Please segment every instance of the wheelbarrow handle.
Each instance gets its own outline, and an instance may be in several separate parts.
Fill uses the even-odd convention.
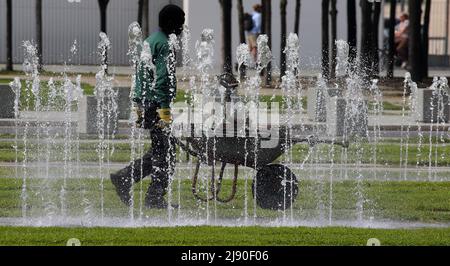
[[[189,147],[189,144],[184,144],[182,141],[175,137],[171,135],[170,137],[174,143],[175,143],[183,150],[191,155],[196,157],[200,157],[200,154],[193,150]]]

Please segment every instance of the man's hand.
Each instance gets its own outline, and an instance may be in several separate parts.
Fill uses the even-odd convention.
[[[158,109],[157,112],[160,119],[158,123],[158,126],[161,128],[168,128],[171,124],[173,120],[172,121],[172,116],[170,108],[161,108],[163,109]]]
[[[135,115],[131,118],[135,121],[136,125],[136,127],[140,128],[141,127],[144,120],[144,112],[142,107],[143,106],[137,103],[133,103],[132,108],[132,115]]]

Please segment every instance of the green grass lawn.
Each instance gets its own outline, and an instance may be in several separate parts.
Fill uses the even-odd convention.
[[[450,228],[386,229],[373,229],[342,227],[311,228],[307,227],[252,227],[188,226],[166,227],[123,228],[47,227],[43,228],[3,226],[0,230],[0,245],[64,245],[69,238],[79,238],[83,245],[255,245],[365,245],[369,238],[378,238],[382,245],[450,245]],[[364,189],[367,200],[365,204],[366,212],[379,218],[407,222],[450,223],[450,182],[443,183],[415,182],[364,182]],[[99,180],[79,180],[69,180],[67,187],[67,196],[69,215],[82,215],[86,208],[82,195],[90,200],[91,208],[98,213],[99,209]],[[328,183],[301,181],[300,186],[300,194],[294,206],[294,210],[300,218],[317,217],[317,190],[323,188],[322,200],[327,208]],[[3,177],[0,181],[0,217],[21,217],[20,193],[21,181]],[[346,217],[354,218],[355,198],[354,192],[356,183],[352,181],[334,183],[334,199],[333,203],[334,219]],[[58,206],[58,191],[61,185],[60,181],[48,184],[54,191],[42,191],[37,193],[40,182],[29,182],[30,205],[36,213],[45,214],[46,210],[40,205],[40,197],[45,197],[48,192],[54,196],[53,200]],[[190,181],[184,180],[181,184],[182,211],[196,217],[205,217],[205,204],[195,201],[190,193]],[[242,216],[244,205],[243,180],[238,185],[238,194],[235,200],[227,204],[217,204],[217,215],[223,218],[236,218]],[[114,217],[127,217],[128,211],[119,201],[108,180],[105,180],[105,214]],[[144,215],[151,217],[167,217],[167,211],[144,209]],[[262,210],[257,208],[258,217],[281,217],[281,212]],[[230,190],[230,182],[226,180],[224,186],[225,194]],[[139,200],[139,184],[135,188],[135,200]],[[253,207],[252,200],[248,199],[250,213]],[[175,182],[173,194],[176,199],[177,191]],[[135,212],[138,213],[139,206],[135,206]],[[144,190],[149,183],[144,182]]]
[[[364,181],[358,191],[356,181],[337,181],[333,182],[332,201],[330,206],[330,183],[323,181],[300,180],[299,185],[299,194],[292,207],[293,217],[297,219],[314,219],[321,216],[328,220],[329,207],[332,206],[332,219],[339,220],[355,220],[358,216],[357,208],[358,200],[357,194],[361,191],[363,199],[363,218],[372,217],[397,221],[428,223],[450,223],[450,182],[376,181]],[[250,172],[242,172],[238,184],[238,189],[235,199],[228,203],[218,203],[210,202],[209,207],[203,202],[196,200],[191,192],[191,182],[187,179],[190,174],[183,170],[178,170],[175,175],[185,178],[179,182],[175,180],[171,186],[172,189],[168,196],[172,201],[181,205],[182,214],[191,217],[206,217],[207,213],[212,217],[216,217],[220,219],[237,219],[245,215],[245,203],[248,207],[247,214],[252,217],[254,208],[252,196],[250,179],[246,191],[244,181],[245,177],[254,174]],[[109,180],[105,179],[103,183],[104,189],[102,194],[100,188],[102,184],[100,179],[76,178],[67,180],[65,201],[67,206],[67,215],[75,217],[84,216],[88,210],[92,215],[100,215],[101,197],[104,197],[104,213],[110,217],[128,217],[129,209],[120,202]],[[27,194],[28,216],[57,214],[60,207],[60,191],[64,182],[60,179],[27,179]],[[11,178],[0,178],[0,217],[22,217],[22,203],[21,198],[22,180]],[[134,212],[138,215],[140,210],[140,195],[144,196],[149,183],[147,179],[136,185],[134,190],[135,204]],[[282,217],[284,212],[260,209],[259,207],[255,209],[258,217],[271,218]],[[143,208],[143,216],[166,218],[167,210],[148,210]],[[229,195],[231,188],[231,180],[224,180],[221,197]],[[200,194],[204,195],[206,186],[205,179],[201,179],[199,185]],[[201,172],[199,176],[205,176],[209,173],[205,170]],[[290,210],[286,213],[290,218]]]
[[[185,226],[171,227],[119,228],[48,227],[44,228],[2,226],[0,230],[0,245],[64,245],[69,238],[79,238],[83,245],[365,245],[368,238],[378,238],[383,245],[450,245],[450,228],[390,229],[370,229],[343,227],[310,228],[306,227],[233,227],[203,226],[193,227]],[[363,196],[364,218],[374,217],[381,220],[396,221],[407,223],[450,224],[450,182],[378,181],[365,181],[360,185]],[[172,202],[178,203],[179,196],[183,215],[194,219],[205,218],[207,213],[220,219],[242,219],[246,202],[250,219],[253,214],[253,201],[251,195],[251,179],[245,191],[244,177],[254,173],[247,171],[241,171],[236,198],[229,203],[210,203],[208,211],[205,203],[195,200],[191,192],[189,171],[179,170],[175,174],[183,179],[173,181],[171,195]],[[101,179],[76,178],[69,179],[65,187],[66,193],[67,214],[72,217],[98,216],[100,212]],[[301,180],[299,184],[300,192],[293,206],[294,219],[318,219],[322,216],[327,220],[330,203],[330,183],[326,181]],[[60,204],[59,194],[63,184],[61,179],[27,179],[27,216],[48,216],[59,212]],[[354,180],[333,182],[332,205],[333,220],[355,220],[357,216],[357,184]],[[0,218],[13,217],[21,217],[22,213],[21,194],[22,180],[4,177],[0,179]],[[109,180],[105,179],[103,183],[104,210],[106,217],[128,217],[129,209],[120,202]],[[134,186],[135,203],[134,214],[139,215],[140,205],[139,200],[150,182],[147,180]],[[143,217],[167,219],[167,210],[150,210],[143,208]],[[284,216],[282,212],[256,208],[257,216],[271,219]],[[222,196],[228,195],[231,190],[230,180],[224,180]],[[205,182],[200,182],[200,190],[204,194]],[[209,172],[203,171],[199,176],[207,176]],[[14,174],[7,171],[1,176]],[[178,218],[175,211],[173,218]]]
[[[362,152],[361,162],[365,164],[371,164],[376,162],[378,165],[391,166],[399,166],[401,149],[400,140],[384,140],[376,145],[368,143],[362,143],[360,147],[353,143],[347,151],[347,163],[355,163],[358,159],[357,152],[360,148]],[[412,139],[408,148],[408,160],[405,160],[406,148],[404,145],[402,162],[412,166],[428,166],[430,161],[430,147],[432,147],[431,154],[431,162],[433,166],[437,163],[438,166],[450,166],[450,146],[446,144],[449,140],[445,138],[443,143],[439,142],[436,150],[436,145],[429,146],[429,138],[424,138],[422,146],[417,145],[416,139]],[[296,144],[293,148],[276,160],[276,162],[283,162],[288,161],[287,158],[292,158],[292,163],[302,163],[307,159],[311,160],[314,156],[312,149],[309,155],[310,147],[305,144]],[[339,146],[333,146],[333,153],[330,145],[317,145],[317,153],[320,157],[320,163],[338,162],[342,162],[344,157],[343,148]],[[130,144],[126,143],[114,144],[114,152],[110,158],[112,162],[126,162],[130,161]],[[97,143],[80,143],[80,160],[92,162],[98,161],[98,155],[96,151]],[[8,141],[0,141],[0,161],[7,162],[14,162],[16,159],[16,154],[14,148],[14,142]],[[18,160],[23,161],[23,144],[19,139],[18,152]],[[52,145],[52,151],[63,151],[63,144]],[[34,144],[29,144],[28,150],[31,151],[37,148]],[[33,152],[29,152],[30,156],[29,160],[33,160]],[[180,160],[185,161],[186,156],[181,156]],[[145,150],[149,148],[150,144],[145,144]],[[56,159],[62,154],[55,153]],[[77,158],[74,153],[72,158]]]
[[[25,80],[21,80],[21,92],[19,104],[22,110],[25,109],[30,110],[34,110],[35,106],[35,97],[31,91],[31,83],[29,83]],[[40,93],[41,105],[47,105],[49,96],[49,90],[50,90],[48,82],[40,81]],[[93,95],[94,90],[93,86],[86,83],[81,83],[81,88],[86,95]],[[64,102],[64,98],[61,96],[57,96],[54,101],[54,107],[58,110],[63,110]],[[55,81],[54,84],[57,91],[61,90],[61,86],[63,85],[63,81]],[[0,83],[8,84],[13,80],[9,79],[0,79]]]
[[[22,87],[20,105],[25,108],[28,104],[28,109],[31,110],[34,108],[35,101],[35,97],[27,90],[27,84],[25,80],[21,80]],[[258,98],[263,102],[272,103],[279,103],[282,110],[288,109],[286,98],[281,95],[262,95]],[[48,82],[41,82],[41,99],[43,106],[47,103],[49,87],[48,89]],[[185,101],[190,102],[190,95],[183,90],[179,89],[177,92],[177,95],[174,102],[183,102]],[[403,106],[385,101],[383,104],[383,109],[393,111],[401,111]],[[82,89],[85,95],[94,95],[94,86],[86,83],[81,83]],[[303,96],[300,101],[305,111],[307,107],[307,98]],[[0,79],[0,84],[7,84],[13,80],[11,79]],[[298,106],[298,99],[296,98],[291,101],[294,106]],[[56,87],[61,87],[62,83],[60,80],[55,82]],[[369,109],[372,110],[374,109],[374,103],[370,101],[369,105]],[[63,100],[58,98],[58,105],[63,105]],[[29,101],[25,100],[27,95],[29,95]],[[408,110],[407,106],[405,110]]]
[[[79,238],[83,245],[292,245],[365,245],[368,238],[378,238],[382,245],[450,245],[450,228],[390,229],[370,229],[343,227],[240,227],[196,226],[127,228],[39,227],[0,226],[0,245],[64,245],[69,238]],[[313,220],[321,217],[327,219],[331,207],[333,220],[355,220],[357,216],[358,193],[362,193],[365,220],[373,216],[377,219],[410,223],[450,224],[450,182],[378,181],[364,181],[359,184],[352,180],[334,182],[331,194],[329,181],[301,180],[299,184],[300,192],[292,208],[293,218]],[[109,180],[75,178],[68,180],[64,186],[62,179],[27,179],[27,214],[33,216],[57,215],[61,206],[60,193],[62,186],[66,191],[67,215],[76,217],[89,215],[98,216],[100,212],[101,198],[104,198],[104,212],[109,217],[127,217],[130,210],[120,202]],[[183,179],[174,181],[170,195],[172,201],[178,203],[179,196],[183,215],[196,219],[203,218],[207,215],[221,219],[242,219],[247,205],[247,213],[251,218],[254,209],[258,217],[269,218],[279,218],[286,214],[279,211],[264,210],[253,205],[251,187],[252,171],[246,170],[240,172],[236,198],[229,203],[205,203],[195,200],[192,194],[189,178],[192,173],[187,170],[177,170],[176,175]],[[21,217],[22,213],[21,190],[23,181],[14,178],[13,168],[0,167],[0,218]],[[386,140],[376,146],[362,143],[362,163],[373,163],[374,147],[377,154],[376,160],[379,165],[400,165],[400,147],[398,139]],[[412,144],[408,150],[408,165],[428,166],[429,161],[429,140],[425,137],[422,148]],[[126,163],[130,160],[129,143],[116,144],[110,161]],[[97,162],[96,143],[81,143],[80,148],[80,159],[84,162]],[[336,146],[332,157],[330,146],[319,146],[320,162],[341,161],[342,149]],[[16,157],[12,142],[3,140],[0,144],[0,162],[14,162]],[[135,186],[134,195],[136,204],[133,211],[138,216],[141,209],[140,198],[144,193],[150,181],[146,180]],[[450,166],[450,147],[442,145],[437,148],[437,165]],[[305,160],[309,149],[307,145],[296,145],[292,150],[292,162],[299,163]],[[143,208],[142,217],[167,218],[167,210],[150,210]],[[287,109],[283,96],[261,96],[262,101],[282,103],[282,109]],[[23,81],[21,105],[33,110],[35,98],[25,101],[25,82]],[[383,101],[383,109],[400,111],[402,106]],[[349,164],[357,161],[355,145],[349,148]],[[204,181],[208,173],[205,169],[201,173],[200,189],[203,194],[207,186]],[[180,89],[175,101],[186,101],[190,96]],[[225,179],[222,190],[225,196],[231,191],[231,182]],[[81,84],[86,95],[93,95],[93,87],[87,84]],[[23,145],[19,143],[19,162],[23,159]],[[42,82],[42,95],[48,92],[47,83]],[[61,159],[62,151],[53,153],[54,159]],[[246,190],[244,180],[247,175],[249,181]],[[306,109],[306,98],[301,98],[302,104]],[[283,156],[276,161],[285,161],[287,157]],[[411,139],[411,143],[417,143],[417,139]],[[10,138],[15,136],[6,135],[1,137]],[[0,80],[1,84],[11,80]],[[432,164],[435,155],[433,147]],[[48,98],[43,97],[45,105]],[[29,159],[33,160],[33,152]],[[179,161],[185,161],[183,156]]]
[[[198,245],[211,246],[227,245],[258,246],[270,245],[275,246],[298,245],[302,246],[315,245],[337,245],[360,246],[366,245],[368,238],[378,238],[382,245],[450,245],[450,229],[368,229],[332,227],[324,228],[289,227],[272,228],[266,227],[220,227],[200,226],[198,227],[173,227],[121,228],[68,228],[54,227],[46,228],[14,227],[0,227],[0,232],[3,236],[0,240],[0,245],[66,245],[67,240],[71,238],[78,238],[82,245],[150,245],[181,246],[194,246]]]

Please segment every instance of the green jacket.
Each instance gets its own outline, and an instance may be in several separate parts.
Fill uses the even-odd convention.
[[[134,100],[136,102],[141,102],[145,99],[146,101],[156,102],[160,108],[169,108],[172,101],[176,94],[175,62],[172,62],[168,59],[171,53],[168,41],[168,36],[164,33],[160,31],[154,33],[144,41],[149,43],[152,56],[152,60],[155,67],[155,71],[151,70],[143,65],[138,66],[136,77]],[[169,69],[171,69],[173,73],[169,73]],[[152,86],[155,81],[155,85],[153,88]],[[155,73],[156,75],[156,81],[155,78]]]

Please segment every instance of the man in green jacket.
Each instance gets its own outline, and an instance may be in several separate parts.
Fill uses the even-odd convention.
[[[120,198],[126,205],[130,206],[132,201],[130,194],[133,182],[137,183],[144,177],[150,175],[152,180],[145,197],[145,205],[149,208],[167,208],[167,204],[164,198],[169,182],[169,178],[173,174],[175,161],[175,144],[170,136],[170,126],[172,122],[170,107],[176,93],[175,60],[169,45],[169,34],[181,35],[185,19],[185,15],[182,9],[175,5],[167,5],[159,12],[159,25],[160,29],[145,40],[149,45],[152,55],[152,61],[155,66],[154,70],[142,63],[138,68],[136,79],[136,83],[133,100],[135,104],[138,117],[137,123],[150,131],[152,148],[144,156],[125,168],[111,175],[111,180]]]

